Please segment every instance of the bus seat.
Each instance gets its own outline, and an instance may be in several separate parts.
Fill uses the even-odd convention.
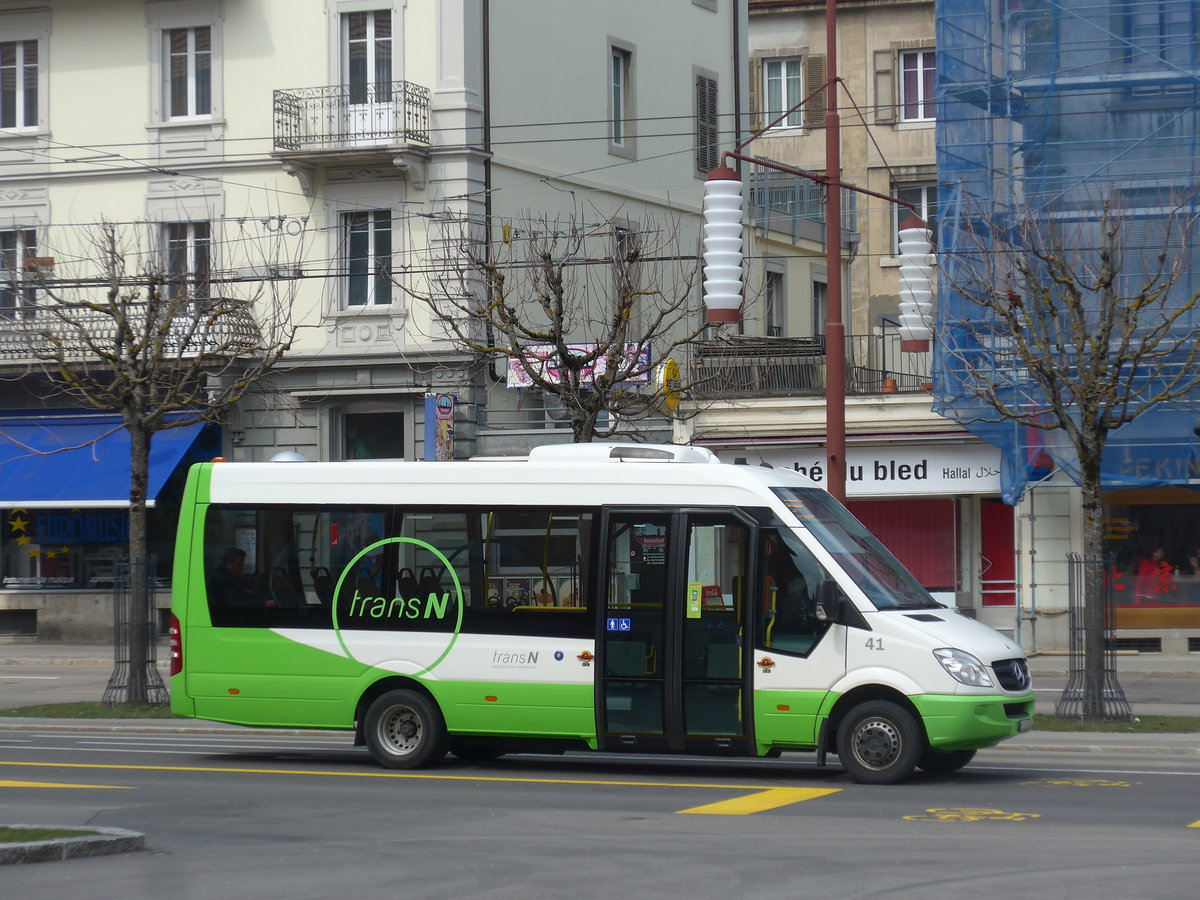
[[[399,595],[406,600],[416,598],[420,596],[420,586],[416,576],[412,569],[406,567],[401,569],[398,578],[398,587]]]
[[[329,570],[325,567],[314,567],[310,572],[314,590],[320,603],[325,606],[331,605],[333,599],[335,583]]]
[[[297,609],[305,606],[306,602],[302,594],[288,576],[283,567],[277,566],[272,569],[269,581],[270,596],[274,601],[276,608],[284,608]]]
[[[423,567],[421,572],[417,596],[425,598],[432,594],[440,596],[444,591],[440,580],[431,567]]]

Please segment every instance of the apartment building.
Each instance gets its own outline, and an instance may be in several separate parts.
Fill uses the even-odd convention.
[[[95,223],[108,222],[125,237],[121,259],[130,269],[151,269],[195,299],[237,293],[299,327],[275,371],[221,420],[163,432],[151,448],[152,545],[165,586],[171,557],[172,503],[189,462],[214,456],[260,461],[287,450],[311,459],[511,453],[570,435],[538,392],[513,385],[502,362],[485,362],[453,340],[428,305],[414,298],[439,288],[438,274],[470,270],[454,261],[468,226],[498,242],[522,239],[522,223],[553,222],[588,232],[590,258],[603,260],[647,222],[673,221],[680,259],[697,260],[701,188],[720,148],[744,135],[747,13],[744,0],[696,0],[674,4],[516,0],[25,0],[0,3],[0,256],[5,275],[0,305],[0,430],[7,437],[0,466],[0,632],[71,638],[95,632],[99,608],[124,541],[129,472],[117,418],[57,396],[32,359],[29,338],[45,331],[46,286],[91,283],[105,271],[94,249]],[[671,422],[663,415],[632,426],[651,436],[670,436]],[[666,288],[699,307],[699,280]]]

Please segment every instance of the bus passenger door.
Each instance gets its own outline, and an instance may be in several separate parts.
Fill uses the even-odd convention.
[[[820,722],[820,711],[827,700],[829,689],[846,671],[847,627],[823,621],[816,616],[816,598],[820,584],[832,576],[789,529],[763,528],[759,532],[759,582],[754,593],[756,643],[753,662],[756,702],[755,737],[761,753],[770,748],[809,748],[815,744]]]
[[[749,663],[742,648],[749,608],[745,598],[752,526],[737,514],[611,513],[605,529],[605,606],[598,643],[601,671],[598,701],[598,727],[602,749],[737,754],[746,753],[749,716]]]

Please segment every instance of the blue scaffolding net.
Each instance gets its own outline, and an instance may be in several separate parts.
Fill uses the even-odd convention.
[[[1196,229],[1200,92],[1196,0],[937,0],[937,141],[941,204],[936,343],[934,357],[935,409],[1002,450],[1004,499],[1016,504],[1029,484],[1058,469],[1078,480],[1079,466],[1072,442],[1046,411],[1056,404],[1071,410],[1080,426],[1074,373],[1092,365],[1118,377],[1108,412],[1149,410],[1111,432],[1101,466],[1105,489],[1200,484],[1196,426],[1200,413],[1200,389],[1171,396],[1195,372],[1200,274],[1191,263],[1200,251],[1200,230]],[[1049,347],[1060,377],[1051,377],[1037,363]]]

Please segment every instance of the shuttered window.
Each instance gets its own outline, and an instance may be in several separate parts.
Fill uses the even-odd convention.
[[[749,103],[751,129],[756,132],[765,128],[811,93],[824,84],[827,78],[826,57],[819,54],[808,54],[797,49],[771,52],[795,54],[767,59],[765,54],[751,57]],[[792,113],[776,127],[797,127],[814,128],[823,127],[827,103],[827,92],[822,90],[807,100],[802,108]]]
[[[954,501],[949,499],[907,499],[890,501],[851,501],[846,506],[900,561],[925,588],[934,591],[951,591],[957,588],[958,578],[956,530]]]
[[[695,156],[696,170],[701,173],[706,173],[718,165],[720,154],[720,135],[718,117],[718,87],[715,79],[697,73],[695,77]]]

